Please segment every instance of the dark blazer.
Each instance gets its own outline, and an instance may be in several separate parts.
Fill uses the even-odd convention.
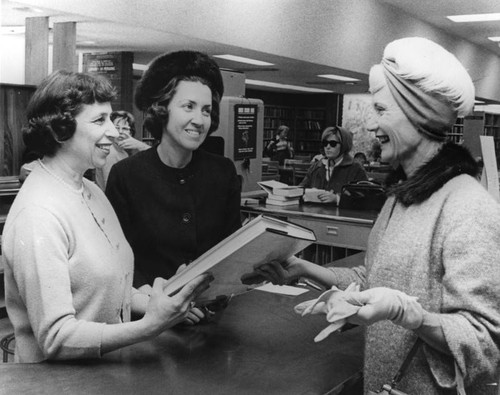
[[[132,247],[135,257],[135,267],[134,284],[137,287],[146,283],[152,284],[155,277],[170,278],[181,264],[191,262],[241,226],[240,211],[241,188],[234,164],[227,158],[200,150],[194,151],[191,163],[183,169],[171,168],[162,163],[155,147],[123,160],[112,166],[106,189],[106,193],[117,214],[126,237]]]

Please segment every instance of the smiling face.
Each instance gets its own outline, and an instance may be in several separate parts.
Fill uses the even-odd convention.
[[[110,119],[111,109],[110,103],[96,103],[90,105],[84,104],[80,112],[75,118],[77,124],[75,133],[67,142],[63,143],[62,151],[71,158],[70,160],[74,163],[74,167],[84,171],[91,168],[99,168],[104,166],[110,147],[113,142],[114,138],[118,137],[118,132]]]
[[[385,79],[382,66],[378,65],[371,69],[369,77],[370,90],[375,111],[375,116],[371,119],[367,130],[374,132],[381,144],[381,161],[393,164],[400,163],[410,162],[424,138],[411,123],[393,98]]]
[[[180,81],[176,87],[176,91],[169,103],[167,109],[169,114],[167,125],[163,132],[162,143],[167,145],[181,155],[191,155],[194,150],[198,149],[205,139],[211,126],[212,94],[210,88],[198,81]]]

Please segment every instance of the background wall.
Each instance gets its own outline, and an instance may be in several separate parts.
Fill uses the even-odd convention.
[[[342,126],[346,128],[353,133],[353,148],[352,153],[363,152],[368,156],[372,148],[372,144],[376,139],[374,133],[368,132],[366,127],[368,121],[373,114],[371,94],[346,94],[344,96],[342,116]]]

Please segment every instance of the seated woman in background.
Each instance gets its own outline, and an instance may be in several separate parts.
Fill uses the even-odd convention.
[[[123,233],[113,209],[101,189],[83,176],[86,170],[104,165],[113,140],[118,134],[110,118],[112,101],[116,91],[106,79],[88,74],[58,71],[48,76],[39,86],[27,107],[28,124],[22,136],[28,149],[39,153],[42,158],[37,161],[14,201],[5,224],[2,247],[5,266],[5,291],[7,311],[15,333],[15,361],[29,363],[52,359],[96,358],[110,351],[152,338],[188,317],[192,300],[207,288],[209,279],[206,275],[198,277],[171,298],[162,291],[166,280],[159,278],[155,280],[150,298],[132,289],[133,267],[133,253]],[[141,313],[142,319],[129,323],[131,312]]]
[[[138,83],[135,93],[135,105],[145,113],[144,126],[159,143],[151,149],[140,152],[115,164],[111,170],[106,189],[106,193],[117,214],[125,234],[134,252],[135,262],[135,286],[141,287],[141,291],[148,292],[155,277],[169,278],[176,273],[179,266],[189,263],[241,227],[240,209],[241,185],[233,162],[228,158],[199,149],[208,136],[219,127],[219,104],[224,92],[222,76],[217,64],[208,55],[193,51],[179,51],[161,55],[154,59]]]
[[[366,155],[362,152],[356,152],[353,158],[354,161],[360,163],[363,167],[368,165],[369,163],[369,162]]]
[[[312,164],[306,175],[299,185],[306,188],[315,188],[324,190],[327,192],[317,195],[322,203],[332,203],[337,204],[339,200],[339,196],[343,185],[354,182],[367,180],[367,176],[363,166],[353,160],[349,153],[352,148],[353,142],[351,133],[343,127],[335,126],[327,127],[323,132],[321,138],[324,157]]]
[[[136,132],[135,127],[135,120],[132,114],[126,111],[113,111],[111,114],[111,119],[117,130],[120,135],[114,140],[104,166],[96,169],[95,176],[95,180],[101,189],[105,191],[105,188],[110,170],[113,165],[121,160],[126,158],[133,154],[150,148],[149,145],[134,138]]]
[[[267,145],[266,149],[265,156],[269,156],[273,161],[278,161],[280,166],[284,164],[285,159],[292,159],[294,155],[294,150],[288,138],[289,126],[282,125],[277,128],[276,134],[272,141]]]

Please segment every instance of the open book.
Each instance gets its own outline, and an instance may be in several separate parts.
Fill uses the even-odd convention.
[[[322,189],[312,188],[306,188],[305,191],[303,198],[304,202],[311,202],[322,203],[318,196],[323,193],[326,193],[327,191]]]
[[[261,215],[255,218],[212,248],[188,265],[186,269],[170,278],[166,285],[166,290],[169,295],[173,294],[194,278],[205,272],[209,271],[215,276],[210,288],[201,295],[200,299],[207,299],[223,294],[229,295],[247,290],[247,286],[241,282],[241,277],[245,274],[252,272],[254,265],[268,262],[272,260],[283,260],[301,251],[316,240],[314,232],[304,227],[271,217]]]

